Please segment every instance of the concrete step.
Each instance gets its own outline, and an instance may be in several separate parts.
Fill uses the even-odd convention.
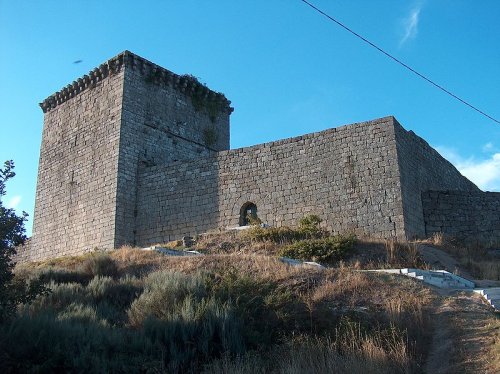
[[[169,248],[158,246],[152,246],[150,247],[142,248],[142,250],[156,251],[165,255],[172,256],[199,256],[204,254],[194,250],[177,250]]]
[[[473,291],[483,296],[486,301],[494,308],[497,310],[500,310],[500,287],[493,287],[495,288],[475,289]]]
[[[417,279],[424,281],[426,283],[442,288],[456,288],[460,289],[465,288],[474,288],[474,283],[464,278],[460,277],[456,275],[443,270],[428,270],[409,268],[401,269],[401,274]]]

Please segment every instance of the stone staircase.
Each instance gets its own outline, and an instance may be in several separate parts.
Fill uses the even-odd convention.
[[[426,270],[408,268],[404,269],[395,269],[400,270],[400,274],[420,280],[426,283],[440,288],[453,289],[465,289],[472,290],[476,293],[480,294],[495,310],[500,311],[500,287],[486,288],[475,288],[475,283],[471,281],[444,270]]]
[[[484,297],[489,304],[496,310],[500,311],[500,287],[493,287],[495,288],[476,289],[473,291]]]
[[[475,289],[475,283],[471,281],[461,277],[457,275],[444,270],[426,270],[411,268],[400,269],[400,274],[420,280],[428,284],[435,286],[439,288],[456,289]]]

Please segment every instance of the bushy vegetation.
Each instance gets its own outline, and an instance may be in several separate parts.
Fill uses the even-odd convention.
[[[273,373],[302,372],[309,370],[350,372],[356,368],[377,368],[378,372],[407,372],[416,369],[420,357],[413,348],[416,340],[424,337],[411,335],[406,329],[424,331],[427,324],[422,311],[430,297],[421,289],[414,289],[415,298],[403,304],[401,294],[383,293],[385,281],[346,269],[334,269],[321,271],[291,268],[269,257],[249,257],[179,258],[157,257],[155,269],[145,266],[138,276],[129,275],[129,261],[153,261],[151,254],[129,249],[95,257],[83,256],[79,265],[74,259],[70,269],[61,267],[36,267],[18,272],[17,276],[26,282],[37,281],[45,285],[51,292],[38,296],[32,303],[19,306],[16,318],[0,326],[0,371],[5,372],[33,371],[92,372],[269,372]],[[107,265],[105,269],[115,269],[106,275],[89,272],[88,258]],[[382,305],[375,301],[387,297],[388,301]],[[368,289],[373,281],[375,290]]]
[[[286,246],[281,250],[280,254],[285,257],[307,261],[313,261],[323,263],[333,263],[343,259],[350,254],[355,240],[354,236],[346,236],[339,235],[318,239],[309,239],[301,240]]]
[[[92,276],[105,276],[116,277],[118,270],[115,263],[106,253],[100,252],[95,253],[91,254],[91,256],[85,260],[81,266],[81,269],[83,272]]]
[[[12,259],[16,252],[16,246],[22,245],[26,239],[24,223],[27,218],[27,213],[23,212],[21,216],[17,215],[14,209],[4,207],[2,200],[6,193],[6,182],[15,176],[14,169],[14,164],[12,160],[8,160],[0,170],[0,323],[4,322],[14,315],[16,305],[21,302],[26,303],[45,291],[45,290],[38,282],[32,282],[28,284],[21,280],[14,280],[13,271],[14,264]]]
[[[364,259],[363,266],[397,266],[421,261],[414,245],[392,241],[365,243],[363,248],[352,235],[331,235],[322,228],[320,217],[306,216],[293,228],[264,228],[256,225],[245,232],[206,235],[197,240],[197,249],[208,254],[194,257],[171,257],[127,247],[116,251],[95,253],[30,264],[17,268],[12,283],[45,287],[47,291],[30,300],[19,300],[16,313],[0,325],[0,372],[83,372],[264,373],[340,372],[403,373],[421,372],[428,346],[431,329],[428,310],[435,300],[430,291],[410,279],[357,271],[360,260]],[[326,269],[286,266],[276,255],[333,265]],[[205,252],[203,245],[213,249]]]
[[[253,226],[243,234],[249,239],[262,242],[269,241],[281,244],[289,243],[300,240],[325,237],[329,235],[327,231],[320,227],[322,221],[321,218],[316,215],[308,215],[299,220],[297,227],[292,228],[284,226],[282,227],[267,227]]]

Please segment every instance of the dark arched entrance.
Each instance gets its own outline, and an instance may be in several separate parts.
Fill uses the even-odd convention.
[[[257,222],[258,218],[257,213],[257,206],[253,203],[251,202],[247,202],[241,207],[240,212],[239,225],[242,226],[246,226],[252,223]]]

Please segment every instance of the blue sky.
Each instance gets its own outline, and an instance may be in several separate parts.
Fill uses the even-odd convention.
[[[17,176],[8,184],[7,204],[32,215],[43,117],[39,102],[126,48],[178,74],[193,74],[213,89],[224,93],[236,108],[231,118],[231,147],[236,148],[394,114],[406,129],[414,131],[436,148],[482,189],[500,192],[500,126],[432,87],[312,10],[299,0],[125,1],[58,1],[0,0],[0,161],[15,160]],[[500,113],[500,0],[351,1],[311,0],[314,4],[419,71],[498,119]],[[31,220],[26,228],[31,231]]]

